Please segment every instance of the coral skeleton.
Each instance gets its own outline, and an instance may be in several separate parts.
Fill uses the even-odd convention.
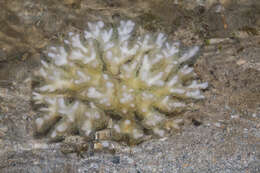
[[[135,28],[135,22],[129,21],[121,21],[119,25],[115,27],[108,27],[101,21],[94,23],[88,23],[88,29],[82,34],[70,32],[64,42],[63,46],[52,46],[47,49],[48,60],[41,60],[42,66],[36,75],[40,82],[39,87],[36,87],[32,97],[35,103],[41,105],[40,111],[41,115],[36,120],[36,132],[42,134],[47,134],[52,139],[57,139],[62,138],[67,135],[78,134],[90,139],[92,135],[101,130],[108,129],[111,131],[111,139],[118,141],[123,141],[131,145],[140,143],[147,136],[163,137],[169,134],[173,130],[179,128],[180,119],[175,119],[176,115],[180,115],[187,109],[189,101],[204,99],[201,90],[208,88],[208,83],[200,83],[197,76],[189,62],[193,59],[199,50],[198,46],[187,48],[182,48],[179,42],[173,42],[168,40],[165,34],[161,33],[147,33],[138,37]]]

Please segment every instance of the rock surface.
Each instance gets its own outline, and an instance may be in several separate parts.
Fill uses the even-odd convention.
[[[139,0],[132,1],[128,0],[121,1],[109,0],[104,1],[94,0],[85,1],[75,0],[61,0],[57,1],[43,0],[36,2],[32,0],[1,0],[0,5],[0,172],[30,172],[35,173],[42,172],[46,173],[59,172],[134,172],[181,172],[185,173],[198,172],[242,172],[255,173],[260,172],[260,61],[260,39],[259,35],[260,21],[260,4],[258,0],[241,0],[237,1],[227,0],[215,1],[217,0],[195,1],[189,4],[189,1]],[[101,18],[110,22],[115,22],[125,18],[132,19],[149,31],[164,31],[174,39],[180,40],[187,45],[198,44],[202,46],[201,55],[196,64],[196,70],[202,80],[209,82],[210,88],[205,92],[206,100],[195,104],[197,109],[191,112],[186,112],[186,121],[182,130],[168,138],[149,140],[137,146],[131,148],[112,143],[113,147],[99,150],[98,145],[88,144],[88,148],[78,137],[57,143],[48,143],[45,138],[38,139],[34,135],[33,122],[37,113],[31,102],[32,84],[32,73],[38,68],[46,46],[62,40],[65,34],[72,30],[83,30],[86,26],[88,21],[95,21]]]

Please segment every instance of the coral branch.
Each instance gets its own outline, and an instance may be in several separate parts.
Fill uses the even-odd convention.
[[[188,101],[203,99],[202,90],[208,87],[207,83],[201,83],[196,79],[196,75],[192,67],[185,65],[199,52],[199,47],[195,46],[185,51],[181,50],[179,42],[174,42],[168,41],[166,35],[162,33],[156,34],[146,34],[142,36],[133,37],[133,33],[135,28],[135,23],[129,20],[127,21],[121,21],[118,27],[114,28],[109,28],[101,21],[94,23],[88,23],[88,30],[84,31],[84,36],[70,32],[68,35],[68,39],[64,40],[65,46],[50,47],[47,54],[50,58],[48,62],[42,61],[42,67],[36,75],[42,79],[40,87],[36,88],[32,97],[36,104],[40,104],[44,105],[40,110],[43,115],[36,120],[36,130],[40,133],[48,133],[51,139],[55,139],[76,133],[88,138],[94,133],[103,129],[110,129],[114,140],[122,140],[130,144],[135,144],[141,142],[147,134],[160,137],[166,136],[170,130],[179,128],[178,124],[181,120],[175,120],[172,115],[180,115],[186,109]],[[111,127],[108,122],[112,122]]]

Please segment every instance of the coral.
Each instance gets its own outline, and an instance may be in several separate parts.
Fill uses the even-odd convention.
[[[140,142],[148,135],[162,137],[168,134],[172,130],[179,127],[180,119],[176,119],[175,116],[181,114],[187,107],[188,100],[194,100],[203,99],[204,97],[201,93],[201,89],[207,88],[208,84],[198,82],[197,77],[192,67],[186,64],[199,52],[199,47],[195,46],[188,49],[181,47],[179,42],[170,42],[163,33],[153,34],[148,33],[140,36],[135,32],[135,23],[131,21],[121,21],[119,26],[110,28],[100,21],[96,23],[88,23],[88,30],[84,32],[84,35],[70,32],[65,40],[63,46],[52,46],[47,49],[48,61],[41,61],[42,67],[37,73],[40,83],[33,93],[33,99],[35,103],[41,105],[42,116],[36,119],[36,129],[39,134],[48,134],[51,139],[56,139],[61,138],[67,135],[76,134],[89,138],[96,132],[105,129],[111,130],[111,136],[113,140],[124,141],[130,144],[136,144]]]

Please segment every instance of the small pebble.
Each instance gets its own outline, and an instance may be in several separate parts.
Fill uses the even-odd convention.
[[[239,65],[242,65],[246,63],[246,61],[241,59],[236,62],[238,66]]]
[[[120,156],[114,156],[112,159],[112,163],[117,164],[121,163],[120,162]]]
[[[234,119],[238,119],[239,117],[239,115],[237,114],[231,115],[231,118]]]
[[[221,127],[221,124],[218,122],[213,124],[217,127]]]

